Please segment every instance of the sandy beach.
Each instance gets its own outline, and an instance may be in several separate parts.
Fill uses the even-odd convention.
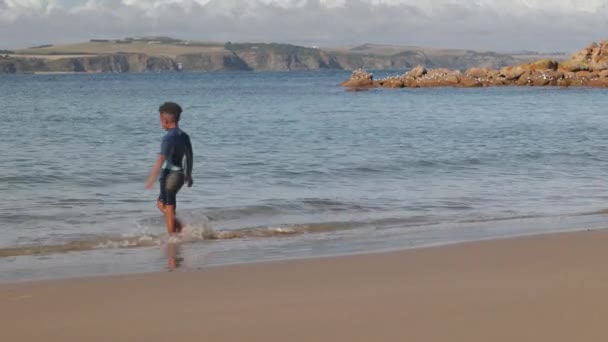
[[[177,272],[0,285],[0,336],[2,341],[357,341],[599,341],[606,337],[605,319],[608,315],[608,248],[608,231],[590,231],[480,242],[390,253],[210,268],[194,272]]]

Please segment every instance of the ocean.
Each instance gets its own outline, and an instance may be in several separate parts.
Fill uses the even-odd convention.
[[[0,194],[0,282],[195,269],[220,265],[377,252],[541,233],[606,228],[608,203],[608,98],[604,89],[570,88],[388,89],[348,92],[338,84],[349,77],[349,72],[104,74],[70,75],[0,75]],[[163,133],[158,121],[158,106],[165,101],[176,101],[185,108],[180,125],[192,138],[195,155],[194,188],[182,190],[178,197],[178,215],[187,226],[183,237],[167,238],[161,213],[154,207],[159,190],[144,190],[144,182],[156,158]]]

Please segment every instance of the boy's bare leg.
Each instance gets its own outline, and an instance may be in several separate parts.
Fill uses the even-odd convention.
[[[157,207],[163,214],[164,216],[165,212],[165,206],[160,200],[158,201],[157,202]]]
[[[175,206],[173,205],[165,205],[165,216],[167,228],[167,232],[170,234],[176,232],[176,223],[175,210]]]
[[[176,216],[175,210],[175,206],[171,205],[165,205],[161,202],[157,200],[157,206],[162,213],[164,214],[167,226],[167,231],[169,234],[174,233],[180,233],[183,227],[182,224]],[[169,216],[173,216],[170,221]],[[168,214],[170,210],[171,214]]]

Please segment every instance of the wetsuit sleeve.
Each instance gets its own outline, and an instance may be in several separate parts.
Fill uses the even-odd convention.
[[[185,140],[186,147],[185,151],[186,157],[186,173],[185,175],[187,179],[192,179],[193,159],[193,151],[191,143],[189,136],[187,136]]]

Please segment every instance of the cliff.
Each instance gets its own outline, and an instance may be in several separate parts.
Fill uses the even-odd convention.
[[[372,70],[408,69],[417,65],[426,65],[430,67],[438,67],[465,70],[474,66],[479,66],[493,68],[498,68],[516,63],[517,58],[509,55],[492,52],[487,52],[468,50],[446,49],[428,49],[412,47],[406,47],[365,44],[360,46],[348,49],[329,49],[330,53],[335,56],[340,65],[347,70],[365,69]]]
[[[48,72],[87,72],[94,73],[117,72],[146,72],[169,71],[177,70],[177,63],[171,59],[164,57],[149,56],[141,54],[114,54],[112,55],[104,55],[50,59],[31,57],[0,57],[0,73],[25,73]]]
[[[367,44],[352,48],[320,49],[284,44],[240,43],[200,43],[176,40],[136,40],[130,39],[117,41],[95,40],[87,43],[64,45],[45,45],[34,48],[12,51],[0,56],[0,73],[71,72],[141,72],[186,71],[204,72],[221,71],[290,71],[335,69],[333,70],[378,69],[408,69],[421,63],[430,67],[446,67],[463,70],[472,66],[499,68],[513,63],[517,60],[512,56],[490,52],[482,52],[466,50],[444,50]]]
[[[331,55],[321,49],[308,48],[284,44],[226,44],[226,48],[231,51],[247,64],[252,70],[259,71],[287,71],[310,70],[333,69],[344,69]]]

